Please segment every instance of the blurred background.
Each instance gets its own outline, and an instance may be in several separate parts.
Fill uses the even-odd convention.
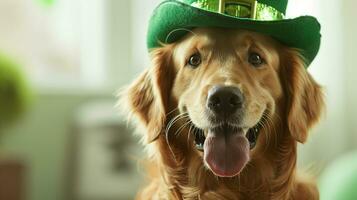
[[[139,186],[143,183],[143,174],[137,165],[137,159],[143,156],[138,139],[132,136],[131,131],[118,115],[114,107],[116,99],[115,94],[118,89],[132,80],[145,68],[149,66],[145,38],[147,23],[151,12],[161,0],[0,0],[0,200],[113,200],[132,199]],[[342,191],[346,190],[353,191],[357,188],[357,152],[357,128],[356,124],[357,98],[355,56],[357,45],[356,1],[350,0],[333,1],[329,0],[290,0],[287,15],[293,17],[306,14],[316,16],[322,24],[322,43],[320,53],[309,69],[317,81],[323,85],[326,93],[327,111],[319,125],[315,127],[307,144],[299,146],[299,168],[309,170],[317,175],[323,199],[341,200],[343,195],[348,199],[357,199],[352,193],[346,196]],[[339,185],[341,190],[334,192]]]

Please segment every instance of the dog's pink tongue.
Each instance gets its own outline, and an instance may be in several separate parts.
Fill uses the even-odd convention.
[[[235,133],[225,133],[221,132],[217,133],[216,131],[210,130],[206,138],[204,145],[204,160],[205,162],[213,172],[216,175],[222,177],[232,177],[240,173],[243,168],[249,160],[249,142],[243,133],[239,132]]]

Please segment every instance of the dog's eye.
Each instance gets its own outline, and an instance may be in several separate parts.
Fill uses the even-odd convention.
[[[188,63],[191,67],[195,68],[199,66],[201,63],[201,55],[198,53],[196,53],[192,55],[189,59]]]
[[[251,53],[249,53],[249,55],[248,62],[256,67],[258,67],[264,63],[264,59],[258,54],[253,52]]]

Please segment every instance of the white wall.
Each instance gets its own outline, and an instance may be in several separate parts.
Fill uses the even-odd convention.
[[[149,58],[147,53],[146,42],[146,36],[148,24],[151,15],[154,9],[162,0],[144,0],[146,1],[138,0],[133,0],[132,3],[132,16],[131,14],[132,20],[132,35],[134,39],[132,41],[132,62],[133,66],[136,70],[136,73],[138,73],[147,67],[149,67]]]
[[[107,6],[108,17],[107,20],[108,35],[107,39],[108,55],[108,62],[110,67],[109,71],[109,75],[108,79],[110,80],[112,88],[114,89],[119,87],[124,84],[128,84],[133,76],[133,69],[131,57],[131,53],[132,47],[131,42],[134,37],[131,29],[132,25],[131,16],[131,5],[132,1],[120,0],[109,0]]]
[[[345,54],[346,81],[346,108],[344,111],[344,113],[347,125],[347,133],[352,136],[348,143],[348,149],[357,149],[357,128],[356,124],[357,120],[357,83],[357,59],[356,55],[357,49],[357,21],[356,23],[357,15],[356,9],[357,7],[357,2],[353,0],[345,0],[343,4],[343,8],[344,18],[342,22],[344,25],[344,33],[343,38],[345,38],[344,42],[345,48],[344,52]],[[335,67],[342,67],[344,66],[338,65]]]

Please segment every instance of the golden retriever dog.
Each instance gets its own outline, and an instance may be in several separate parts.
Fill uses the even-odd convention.
[[[309,128],[318,121],[324,103],[321,88],[308,73],[299,50],[286,47],[268,36],[243,30],[211,28],[197,28],[176,43],[166,44],[151,51],[152,64],[121,96],[125,99],[127,108],[143,128],[143,141],[148,150],[147,173],[150,183],[138,193],[137,199],[180,199],[194,200],[198,199],[261,200],[312,200],[319,199],[319,193],[313,181],[299,176],[296,171],[297,151],[297,142],[303,143],[307,140]]]

